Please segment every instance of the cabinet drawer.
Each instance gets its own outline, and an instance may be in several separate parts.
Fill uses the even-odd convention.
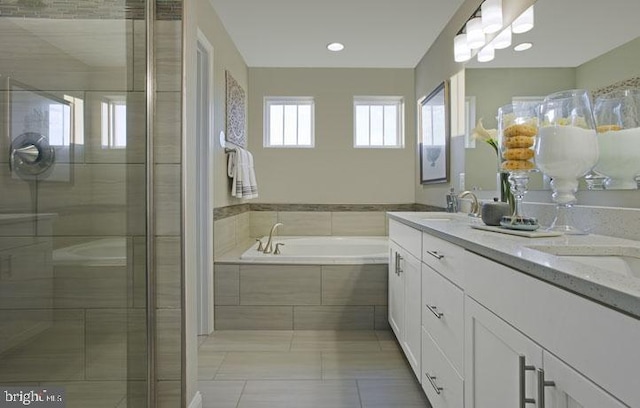
[[[434,408],[463,408],[463,395],[464,387],[463,380],[446,358],[427,332],[422,330],[422,386],[429,400]]]
[[[422,243],[422,261],[459,286],[463,287],[464,272],[466,252],[463,248],[444,240],[423,232]]]
[[[462,291],[427,265],[422,264],[422,325],[431,336],[454,366],[458,372],[463,373],[464,312],[464,295]]]
[[[422,235],[421,231],[408,226],[393,220],[389,220],[389,237],[399,245],[417,258],[421,258]]]

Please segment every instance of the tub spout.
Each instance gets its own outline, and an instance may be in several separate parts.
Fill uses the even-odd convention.
[[[268,254],[272,252],[273,250],[272,245],[272,241],[273,235],[276,231],[277,227],[282,226],[284,225],[281,223],[276,223],[271,228],[267,243],[266,244],[263,253]]]

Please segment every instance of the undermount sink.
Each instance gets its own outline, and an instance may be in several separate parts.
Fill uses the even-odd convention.
[[[568,260],[589,266],[607,270],[626,276],[640,278],[640,248],[636,247],[596,246],[528,246],[528,248],[547,253],[557,256],[564,260]]]
[[[457,213],[435,212],[426,212],[418,214],[421,221],[429,222],[436,221],[447,221],[465,219],[467,218],[467,215],[462,213]]]

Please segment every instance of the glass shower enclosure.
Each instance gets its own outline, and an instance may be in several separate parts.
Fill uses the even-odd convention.
[[[148,375],[146,240],[147,85],[145,1],[10,0],[0,2],[0,399],[49,398],[67,407],[143,407],[147,405]]]

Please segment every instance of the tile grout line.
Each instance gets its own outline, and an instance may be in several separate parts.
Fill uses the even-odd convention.
[[[241,399],[245,391],[248,382],[249,381],[245,380],[240,394],[238,398],[238,400],[235,406],[235,408],[238,408],[240,404]]]
[[[355,379],[356,384],[356,388],[360,405],[360,408],[363,408],[363,403],[361,394],[359,386],[359,380],[357,379]]]

